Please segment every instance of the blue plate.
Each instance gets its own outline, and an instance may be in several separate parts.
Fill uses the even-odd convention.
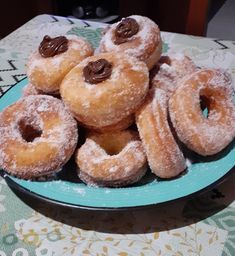
[[[224,151],[214,157],[202,158],[197,157],[195,162],[190,165],[185,173],[176,179],[166,180],[160,180],[153,176],[150,172],[138,183],[132,186],[124,188],[96,188],[87,186],[76,178],[71,178],[74,174],[73,165],[69,164],[64,167],[67,174],[71,173],[71,177],[64,175],[64,171],[58,174],[56,180],[40,181],[28,181],[16,178],[4,173],[4,177],[9,185],[33,196],[36,196],[48,201],[73,207],[89,209],[104,209],[108,210],[119,209],[127,209],[135,207],[141,207],[154,205],[186,197],[205,190],[220,182],[231,173],[235,164],[235,146],[232,142]],[[3,95],[0,101],[0,110],[2,110],[7,106],[14,102],[21,97],[22,88],[29,82],[25,79],[13,87]]]

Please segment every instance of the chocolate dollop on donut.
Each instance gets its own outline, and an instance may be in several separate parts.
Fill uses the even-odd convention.
[[[98,60],[90,62],[84,67],[83,72],[84,77],[86,82],[93,84],[96,84],[101,82],[109,78],[112,72],[112,64],[105,59],[98,59]]]
[[[64,36],[60,36],[53,38],[52,38],[47,35],[43,37],[43,39],[41,43],[40,42],[39,51],[40,55],[45,58],[54,56],[64,52],[68,50],[68,39]]]
[[[114,39],[114,43],[117,44],[121,44],[127,41],[128,39],[129,38],[136,34],[139,30],[139,25],[135,19],[131,18],[124,18],[117,26],[114,32],[115,37]]]

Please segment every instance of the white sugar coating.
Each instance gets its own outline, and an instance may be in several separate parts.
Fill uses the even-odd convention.
[[[74,190],[74,191],[82,196],[85,196],[86,194],[86,190],[84,188],[80,188],[76,187],[72,189]]]
[[[100,164],[105,160],[113,159],[113,160],[118,158],[121,156],[120,155],[124,154],[131,149],[132,150],[136,151],[136,149],[140,144],[140,142],[138,141],[132,141],[128,142],[124,148],[123,147],[122,151],[117,154],[113,155],[109,155],[103,148],[94,141],[93,140],[88,138],[86,143],[89,144],[89,147],[84,148],[82,154],[84,154],[84,158],[85,156],[89,156],[92,157],[90,161],[94,164]],[[139,155],[139,151],[137,151],[136,158],[140,160],[141,161],[143,160],[144,156],[140,150],[140,154]],[[93,153],[97,151],[98,148],[100,155],[97,157],[93,157],[92,158]],[[114,172],[114,167],[113,169],[114,166],[112,166],[110,171],[110,168],[108,171],[112,172]],[[117,168],[117,166],[116,165],[115,168]],[[116,172],[117,170],[117,169],[115,169]]]
[[[84,60],[71,71],[64,79],[60,87],[61,96],[79,122],[83,123],[84,125],[99,128],[115,124],[132,114],[133,114],[143,101],[148,90],[149,86],[149,74],[146,64],[133,57],[119,53],[105,53],[89,57]],[[105,59],[112,64],[112,69],[110,77],[97,84],[93,84],[86,82],[84,77],[80,75],[89,62],[93,62],[100,59]],[[97,109],[93,109],[95,105]]]
[[[198,71],[184,80],[180,86],[179,86],[170,100],[170,114],[172,122],[181,141],[185,143],[189,148],[201,155],[212,155],[218,153],[232,141],[235,136],[235,106],[233,102],[233,91],[231,88],[231,83],[228,74],[214,69],[204,69],[199,71]],[[209,105],[209,114],[207,118],[202,115],[200,104],[200,96],[208,97],[208,100],[211,100],[215,103]],[[194,89],[190,86],[194,83]]]
[[[54,56],[49,58],[52,63],[52,65],[58,68],[61,64],[66,58],[66,52],[69,51],[71,49],[75,49],[73,50],[79,51],[81,56],[86,55],[87,53],[88,48],[91,47],[89,43],[84,39],[73,35],[68,35],[70,36],[65,36],[69,39],[68,50],[65,52]],[[33,70],[37,67],[43,68],[47,68],[41,60],[43,60],[46,58],[43,58],[40,54],[38,50],[36,50],[30,57],[31,60],[30,65],[27,65],[29,75],[30,74],[31,74]]]
[[[169,94],[167,95],[171,95],[174,91],[180,84],[182,79],[193,73],[198,69],[191,59],[184,55],[180,53],[173,53],[171,54],[166,56],[162,56],[159,63],[157,63],[157,65],[159,69],[158,71],[152,79],[151,84],[158,88],[160,88],[164,90]],[[168,60],[171,63],[167,63]],[[166,60],[163,59],[165,58]]]
[[[139,30],[136,34],[129,38],[127,42],[119,45],[115,44],[113,41],[114,32],[116,28],[121,21],[117,23],[111,25],[109,30],[105,34],[102,38],[100,44],[100,51],[103,51],[103,47],[107,51],[113,51],[124,52],[132,56],[134,56],[142,60],[148,59],[155,50],[161,44],[161,40],[160,33],[158,26],[153,21],[146,17],[135,15],[133,15],[128,17],[136,20],[139,26]],[[125,46],[131,42],[135,42],[132,48],[130,44],[128,48]],[[151,52],[150,47],[153,47]]]
[[[168,99],[167,95],[165,91],[160,89],[155,89],[152,104],[152,109],[153,113],[156,123],[156,128],[157,130],[162,143],[164,144],[164,141],[170,140],[170,145],[166,143],[164,146],[165,151],[166,155],[172,160],[169,162],[169,166],[172,166],[172,162],[175,165],[179,164],[178,165],[182,166],[182,162],[185,163],[185,160],[182,153],[177,144],[173,136],[168,123],[167,117],[168,113],[167,114]]]
[[[222,117],[222,113],[217,111],[213,109],[211,110],[210,110],[209,114],[209,118],[212,120],[216,121],[221,119]]]
[[[76,159],[78,165],[80,169],[79,177],[83,180],[90,185],[94,184],[101,185],[114,186],[124,184],[129,184],[135,182],[141,178],[146,171],[146,158],[140,141],[136,139],[131,140],[126,142],[126,144],[122,150],[118,153],[114,155],[110,155],[98,144],[91,138],[87,138],[85,143],[78,151]],[[118,137],[117,142],[118,144]]]
[[[175,70],[175,68],[174,67],[169,65],[165,63],[163,63],[160,67],[160,69],[164,70],[168,72],[176,71]]]
[[[32,84],[38,89],[47,93],[51,93],[59,91],[59,86],[62,80],[67,73],[75,66],[79,63],[85,58],[93,54],[93,49],[91,45],[85,39],[74,36],[68,36],[69,41],[68,42],[68,49],[64,52],[59,54],[53,55],[55,56],[45,58],[41,56],[38,49],[30,56],[26,66],[26,72],[29,79]]]
[[[212,83],[214,87],[226,87],[230,92],[231,95],[234,91],[233,83],[232,80],[231,75],[226,71],[222,69],[215,69],[215,74],[210,81],[211,85]]]
[[[192,161],[188,158],[186,158],[186,165],[188,169],[192,164]]]
[[[135,57],[123,55],[124,54],[117,54],[113,53],[115,56],[115,63],[112,63],[113,65],[111,76],[107,79],[110,83],[115,82],[121,78],[122,78],[126,79],[122,75],[125,70],[126,64],[127,63],[128,63],[133,71],[138,72],[143,75],[143,76],[148,77],[149,72],[145,65],[140,61],[138,61]],[[99,91],[96,84],[92,84],[87,82],[84,82],[84,86],[88,89],[92,89],[95,91]],[[89,58],[85,58],[79,65],[79,66],[84,67],[92,60]],[[105,58],[106,54],[100,54],[96,56],[98,61],[99,57],[101,58]],[[148,87],[148,80],[145,84],[145,89],[149,88]],[[129,78],[125,80],[129,83]],[[126,61],[125,65],[124,65],[123,61]]]
[[[136,114],[136,122],[138,129],[147,157],[148,162],[151,169],[153,173],[162,178],[171,178],[176,176],[184,170],[186,166],[184,157],[173,136],[171,130],[169,126],[167,117],[168,113],[167,111],[168,99],[167,95],[165,91],[160,89],[153,89],[149,93],[148,97],[145,103]]]
[[[27,72],[29,76],[33,71],[35,68],[40,67],[42,66],[42,68],[45,68],[44,64],[43,67],[41,64],[41,60],[40,60],[41,58],[38,52],[35,52],[31,54],[30,59],[34,61],[30,61],[27,65]]]
[[[0,115],[1,124],[0,129],[1,142],[0,143],[0,165],[7,171],[19,177],[26,178],[38,177],[42,175],[46,175],[52,173],[57,170],[68,161],[76,146],[78,135],[76,122],[63,104],[62,101],[51,96],[43,95],[32,95],[21,99],[12,105],[6,108]],[[27,142],[22,136],[19,124],[22,121],[25,125],[29,125],[35,129],[41,131],[41,135],[37,137],[31,142]],[[29,160],[24,161],[21,156],[25,155],[26,159],[28,155],[34,156],[34,151],[37,155],[40,151],[40,159],[35,155],[36,159],[35,161]],[[41,145],[45,145],[45,153],[40,150]],[[48,122],[54,119],[54,122],[48,128]]]
[[[76,36],[72,35],[67,35],[69,36],[65,36],[69,39],[69,48],[76,50],[76,51],[80,51],[81,56],[86,55],[87,50],[88,46],[88,44],[91,49],[92,47],[88,41],[83,38],[80,38]]]
[[[118,171],[119,169],[119,167],[117,166],[112,166],[109,170],[110,173],[114,173]]]
[[[28,84],[24,87],[22,91],[23,97],[25,97],[31,95],[35,95],[42,94],[30,83]]]
[[[156,106],[159,105],[160,105],[162,109],[163,107],[163,111],[165,114],[167,107],[166,109],[168,98],[168,97],[164,90],[160,89],[152,89],[154,90],[150,93],[153,93],[152,108],[152,110],[156,109]]]

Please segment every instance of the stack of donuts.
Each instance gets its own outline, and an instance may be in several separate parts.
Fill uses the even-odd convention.
[[[162,56],[162,42],[159,27],[147,17],[132,15],[110,26],[105,32],[96,51],[92,47],[86,40],[75,36],[60,36],[53,38],[45,35],[38,48],[30,57],[26,66],[29,83],[24,89],[22,98],[2,111],[0,115],[0,167],[7,172],[20,178],[31,179],[56,173],[70,160],[76,161],[78,177],[88,185],[116,187],[126,186],[140,180],[145,174],[148,167],[158,177],[166,179],[177,177],[186,169],[186,157],[182,150],[182,145],[202,156],[214,155],[224,149],[235,137],[235,106],[233,100],[233,87],[229,74],[222,70],[197,67],[190,58],[180,53]],[[207,108],[207,114],[203,114],[203,108]],[[81,128],[86,133],[81,133]]]

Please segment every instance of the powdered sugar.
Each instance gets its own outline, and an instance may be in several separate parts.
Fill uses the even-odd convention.
[[[185,79],[175,93],[170,100],[170,114],[172,122],[181,141],[182,141],[191,149],[201,155],[210,155],[218,153],[221,150],[235,137],[235,107],[232,101],[232,91],[229,78],[227,74],[218,70],[210,69],[202,69]],[[209,104],[209,115],[207,118],[203,116],[200,106],[200,96],[208,97],[208,100],[214,102],[213,104]]]
[[[175,70],[175,68],[174,67],[169,65],[165,63],[163,63],[160,67],[160,69],[164,70],[168,72],[176,71]]]
[[[28,62],[26,71],[29,79],[31,83],[38,89],[44,92],[51,93],[57,92],[59,90],[59,86],[62,80],[67,73],[75,66],[88,56],[92,55],[93,51],[92,46],[85,40],[81,38],[70,36],[68,47],[67,51],[56,55],[52,57],[44,58],[39,54],[38,50],[33,53],[30,57]]]
[[[74,191],[82,196],[85,196],[86,194],[86,192],[84,188],[74,187],[73,189]]]
[[[157,176],[164,178],[168,178],[175,177],[185,169],[185,160],[183,155],[174,139],[168,123],[167,114],[168,97],[165,91],[157,88],[151,90],[145,103],[137,113],[136,117],[136,121],[140,136],[144,146],[150,168]]]
[[[158,26],[152,21],[146,17],[135,15],[129,17],[136,20],[139,25],[139,31],[134,35],[125,43],[117,45],[113,42],[114,31],[119,23],[112,24],[110,28],[105,34],[101,40],[99,48],[101,52],[112,51],[124,52],[130,55],[130,56],[134,56],[142,60],[146,60],[152,55],[156,48],[161,48],[161,43],[160,32]]]
[[[192,60],[190,59],[186,56],[180,53],[176,54],[172,54],[167,56],[162,56],[159,63],[158,64],[159,69],[158,71],[152,79],[151,84],[156,87],[164,90],[170,95],[171,95],[180,83],[182,79],[196,71],[196,67]]]
[[[22,93],[23,91],[23,97],[25,97],[31,95],[35,95],[42,94],[42,93],[38,91],[35,87],[36,86],[34,86],[30,83],[28,84],[24,87]]]
[[[75,121],[67,111],[61,101],[51,96],[40,95],[34,96],[36,95],[23,98],[2,112],[1,117],[3,124],[0,128],[0,134],[2,138],[0,148],[0,155],[2,156],[0,160],[0,165],[9,172],[20,177],[26,178],[37,177],[42,175],[46,175],[57,170],[69,159],[75,148],[77,141],[77,126]],[[31,142],[25,141],[20,131],[19,126],[20,121],[24,123],[42,131],[41,136],[37,137]],[[43,147],[45,151],[41,151]],[[40,157],[36,154],[40,154]]]
[[[192,164],[192,161],[188,158],[186,158],[186,165],[188,169]]]
[[[71,110],[79,121],[85,125],[97,128],[113,125],[133,114],[142,102],[147,92],[149,85],[148,70],[145,64],[139,61],[134,57],[130,57],[124,54],[110,53],[104,53],[87,58],[74,68],[66,77],[60,86],[61,96],[63,100]],[[86,82],[83,76],[83,69],[90,62],[99,60],[97,59],[105,59],[112,64],[112,72],[109,78],[97,84],[93,84]]]
[[[112,186],[133,183],[131,182],[136,181],[142,177],[146,170],[142,167],[145,166],[146,159],[142,147],[141,142],[135,139],[131,133],[127,131],[123,131],[115,134],[117,140],[116,142],[118,145],[118,141],[123,139],[126,135],[131,136],[126,142],[126,144],[122,150],[118,153],[113,155],[109,155],[105,150],[90,137],[86,141],[84,145],[78,150],[77,158],[77,162],[80,169],[79,175],[83,180],[89,184],[96,184]],[[110,134],[112,141],[114,135]],[[103,138],[98,135],[94,135],[100,138]],[[104,136],[107,139],[108,134]]]

